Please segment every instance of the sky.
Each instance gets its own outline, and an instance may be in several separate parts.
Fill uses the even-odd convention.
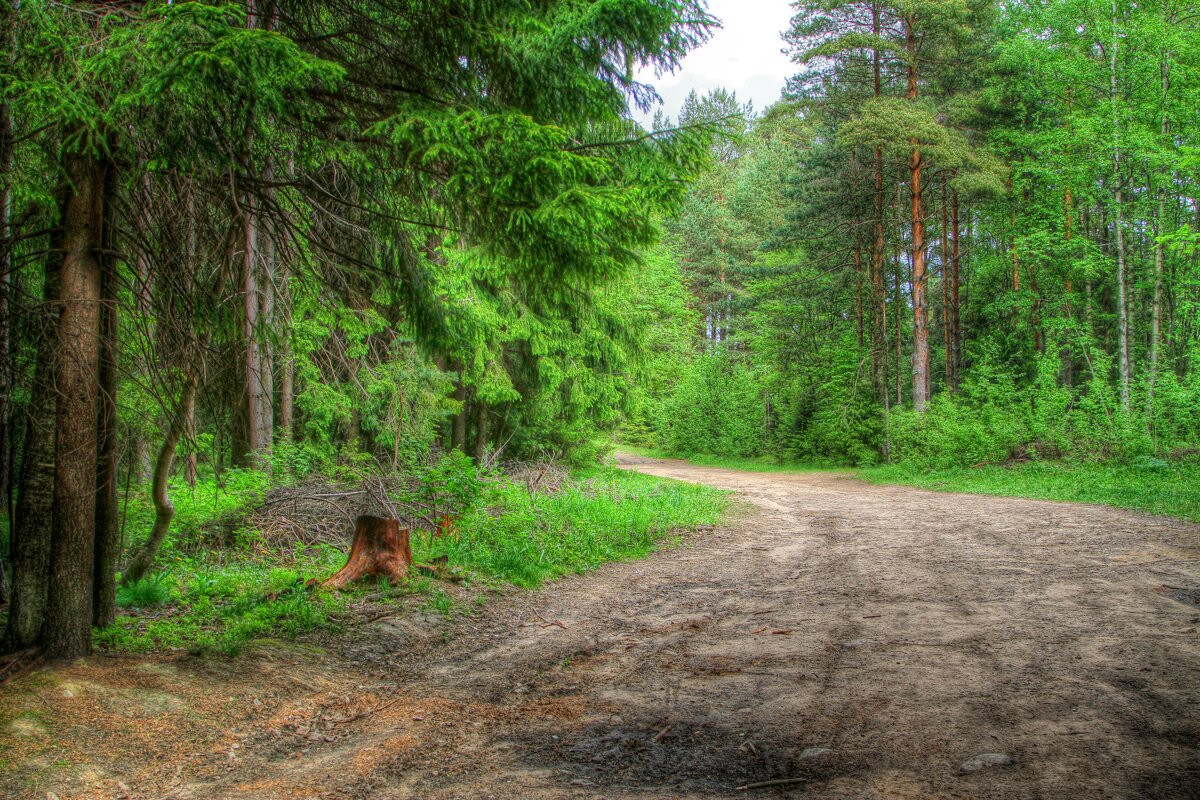
[[[655,78],[652,69],[641,72],[637,79],[655,86],[664,101],[662,111],[675,119],[686,96],[693,88],[699,95],[720,86],[735,92],[741,101],[751,100],[758,111],[776,101],[785,81],[796,69],[782,50],[781,32],[787,28],[793,13],[788,0],[708,0],[709,11],[723,23],[709,41],[686,56],[676,73]],[[653,116],[653,109],[648,115],[635,114],[635,118],[647,124]]]

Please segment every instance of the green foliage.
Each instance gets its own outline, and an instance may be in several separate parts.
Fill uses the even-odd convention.
[[[441,537],[413,536],[414,558],[425,563],[443,555],[471,580],[502,581],[530,588],[565,574],[590,570],[608,561],[643,557],[682,530],[718,521],[726,505],[725,492],[603,467],[581,474],[553,492],[533,491],[497,475],[484,481],[468,458],[452,451],[419,474],[421,498],[457,515],[452,534]],[[121,608],[163,610],[152,615],[121,614],[114,625],[96,633],[95,640],[100,647],[136,652],[181,648],[236,653],[250,641],[261,638],[294,638],[321,628],[331,628],[354,598],[368,592],[381,601],[395,602],[411,594],[422,594],[427,609],[448,616],[458,609],[454,596],[427,578],[416,576],[396,588],[366,583],[343,594],[307,588],[307,581],[324,579],[344,565],[345,552],[327,545],[279,550],[267,549],[253,531],[244,532],[240,544],[201,547],[188,528],[180,528],[164,548],[170,568],[119,591]],[[227,496],[199,488],[198,497],[223,498],[195,521],[199,530],[220,524],[231,509]]]
[[[198,480],[193,488],[181,476],[170,481],[170,490],[175,512],[171,534],[164,546],[161,559],[168,562],[176,556],[206,543],[206,539],[222,539],[230,532],[236,537],[247,534],[239,530],[227,531],[226,527],[250,508],[261,503],[271,482],[266,474],[255,470],[232,468],[222,472],[219,479],[211,476]],[[122,505],[124,529],[134,547],[149,535],[154,522],[155,512],[147,492],[138,491],[129,495]]]
[[[168,573],[163,572],[148,576],[134,583],[117,587],[116,603],[119,608],[150,608],[164,605],[172,601],[175,596],[171,585],[172,581]]]
[[[670,452],[679,454],[712,453],[735,456],[752,456],[761,452],[764,435],[765,409],[760,386],[756,379],[743,362],[726,349],[719,347],[712,352],[696,357],[691,369],[677,388],[666,411],[668,424],[661,434],[663,446]]]
[[[1126,465],[1192,451],[1200,440],[1196,321],[1200,290],[1192,219],[1197,171],[1197,39],[1195,20],[1168,6],[1118,3],[1110,7],[1063,2],[1005,5],[952,2],[884,4],[839,0],[831,3],[801,3],[786,38],[805,69],[790,83],[787,99],[746,123],[668,224],[667,253],[690,297],[692,353],[678,345],[668,386],[641,377],[658,401],[626,430],[626,440],[676,453],[857,465],[891,462],[936,470],[1035,461],[1101,461]],[[689,112],[701,118],[731,108],[729,96],[690,100]],[[706,355],[717,344],[730,344],[742,371],[718,367]],[[914,382],[928,374],[932,400],[918,412]],[[660,336],[681,326],[669,316],[656,329]],[[754,376],[755,392],[747,392],[742,375]],[[921,261],[912,249],[921,233]]]
[[[171,557],[171,577],[162,572],[121,590],[118,597],[147,595],[146,586],[156,586],[155,605],[168,607],[169,613],[144,617],[137,615],[120,615],[114,625],[96,632],[95,641],[101,647],[137,652],[172,649],[213,650],[234,654],[255,638],[293,638],[316,629],[334,625],[333,615],[345,608],[347,600],[341,596],[306,590],[305,580],[327,577],[344,563],[344,554],[334,548],[323,546],[314,551],[302,551],[294,554],[206,550],[195,556]],[[149,602],[131,602],[133,608],[151,607]]]
[[[724,493],[708,487],[664,480],[611,468],[597,468],[554,492],[529,492],[524,486],[501,481],[489,483],[481,506],[460,519],[458,538],[438,539],[430,553],[448,556],[450,563],[524,587],[534,587],[563,574],[588,571],[608,562],[645,556],[679,530],[717,522],[726,504]]]

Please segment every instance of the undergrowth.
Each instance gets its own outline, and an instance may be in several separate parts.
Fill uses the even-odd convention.
[[[123,609],[115,624],[95,633],[100,648],[143,653],[176,649],[235,653],[257,638],[293,638],[320,628],[335,629],[357,601],[398,602],[407,596],[422,595],[426,611],[450,617],[459,603],[442,583],[419,575],[396,587],[365,582],[340,593],[307,587],[307,581],[326,578],[345,564],[345,551],[328,545],[271,549],[254,530],[239,528],[230,545],[197,550],[186,542],[219,517],[234,517],[261,499],[265,482],[246,473],[227,492],[201,482],[195,493],[179,492],[188,512],[163,551],[158,572],[118,591],[118,605]],[[414,531],[412,542],[415,561],[428,562],[443,555],[468,585],[534,587],[561,575],[586,571],[610,561],[644,557],[657,546],[671,543],[680,530],[717,522],[727,503],[726,492],[605,467],[575,474],[555,492],[534,491],[496,475],[486,481],[458,521],[455,536],[436,538]]]

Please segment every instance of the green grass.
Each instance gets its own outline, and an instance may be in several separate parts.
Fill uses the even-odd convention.
[[[522,587],[534,587],[563,574],[584,572],[607,562],[643,557],[679,530],[717,522],[728,504],[726,491],[608,468],[602,468],[577,476],[556,493],[529,493],[522,485],[492,484],[479,510],[461,520],[459,538],[439,539],[429,556],[446,555],[450,563]]]
[[[970,493],[1098,504],[1200,521],[1200,467],[1193,465],[1170,465],[1157,459],[1145,459],[1143,464],[1129,466],[1086,463],[1033,462],[1010,466],[992,466],[928,471],[901,465],[880,466],[860,470],[855,474],[871,483],[908,485],[937,491]]]
[[[445,616],[471,611],[471,603],[459,601],[438,582],[422,575],[395,586],[365,582],[342,594],[306,588],[307,580],[327,578],[345,563],[345,552],[333,547],[301,548],[286,552],[267,552],[254,531],[244,531],[235,547],[184,554],[187,548],[165,547],[160,571],[120,591],[117,603],[126,610],[113,625],[95,634],[98,647],[139,653],[177,649],[236,653],[253,639],[288,639],[334,625],[352,602],[370,593],[373,601],[388,602],[413,594],[424,596],[424,609]],[[441,555],[470,582],[535,587],[558,576],[590,570],[606,562],[643,557],[660,545],[670,543],[680,530],[717,522],[728,504],[728,493],[715,489],[606,468],[575,474],[558,492],[530,492],[522,485],[499,481],[486,483],[478,505],[458,521],[458,536],[434,539],[416,533],[412,542],[415,560],[427,562]],[[197,509],[194,525],[203,524],[203,514]],[[474,607],[481,607],[486,599],[476,594]],[[213,513],[230,513],[225,503]]]
[[[342,565],[345,555],[331,546],[292,553],[230,559],[229,553],[212,553],[197,557],[176,556],[163,570],[118,591],[118,606],[135,609],[135,613],[121,615],[113,625],[95,633],[95,641],[100,648],[136,652],[186,649],[196,652],[214,650],[235,654],[252,638],[292,638],[315,629],[334,625],[333,616],[349,603],[345,596],[307,590],[303,584],[308,579],[328,576]]]
[[[159,573],[145,577],[141,580],[126,586],[118,586],[116,593],[116,605],[121,608],[150,608],[167,604],[174,599],[174,593],[167,573]]]

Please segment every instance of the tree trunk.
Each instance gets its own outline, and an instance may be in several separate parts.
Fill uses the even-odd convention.
[[[457,366],[458,374],[454,394],[454,398],[460,405],[459,409],[453,418],[451,440],[452,447],[456,448],[466,454],[467,401],[467,389],[463,381],[463,366],[460,362]]]
[[[280,264],[279,287],[281,293],[282,333],[280,340],[280,359],[281,363],[279,392],[280,396],[280,409],[279,428],[285,437],[294,437],[294,394],[295,368],[291,337],[292,329],[292,301],[290,289],[290,270],[285,258]]]
[[[398,519],[364,516],[357,517],[352,546],[346,565],[339,571],[321,584],[325,588],[340,589],[352,582],[369,577],[382,577],[398,581],[406,579],[412,560],[409,530],[400,528]]]
[[[43,297],[38,353],[28,406],[15,519],[12,529],[11,567],[12,579],[8,626],[3,649],[12,650],[34,645],[40,638],[45,615],[48,588],[54,489],[55,421],[57,401],[55,375],[59,288],[62,259],[62,232],[60,227],[51,236],[44,272]],[[65,197],[58,202],[63,216],[65,212]]]
[[[476,436],[474,444],[474,459],[477,465],[482,466],[486,455],[489,438],[489,419],[487,403],[477,398],[475,402],[476,420]]]
[[[13,366],[10,352],[11,278],[13,270],[13,246],[15,231],[12,225],[14,160],[14,122],[11,107],[5,100],[7,96],[7,81],[0,79],[0,180],[4,180],[0,187],[0,508],[10,509],[9,489],[11,485],[10,466],[12,462],[12,448],[9,407],[13,382]],[[5,66],[10,67],[16,59],[16,25],[14,9],[11,0],[0,0],[3,4],[0,19],[3,23],[4,37]]]
[[[1117,2],[1112,0],[1112,41],[1110,65],[1110,95],[1112,107],[1112,123],[1114,142],[1113,165],[1117,275],[1118,355],[1120,386],[1120,398],[1124,410],[1129,410],[1131,369],[1129,344],[1130,328],[1128,315],[1126,262],[1125,253],[1123,209],[1123,195],[1121,181],[1121,151],[1119,135],[1119,117],[1117,107],[1118,86],[1117,79],[1118,47],[1119,40]]]
[[[275,330],[275,308],[276,254],[274,240],[264,231],[262,267],[263,280],[260,285],[260,323],[262,343],[262,363],[261,368],[262,390],[260,394],[260,434],[265,452],[264,467],[269,470],[271,465],[269,457],[273,445],[274,427],[274,384],[275,360],[273,335]]]
[[[955,189],[951,194],[951,225],[953,236],[951,255],[951,287],[950,291],[951,313],[951,344],[952,348],[950,390],[957,390],[961,363],[962,335],[960,315],[960,276],[961,272],[960,249],[959,200],[958,194]]]
[[[874,236],[871,251],[871,280],[874,304],[874,311],[872,323],[872,352],[873,380],[877,395],[886,409],[889,405],[886,294],[884,212],[885,204],[882,149],[877,147],[873,154],[874,200]],[[878,48],[872,48],[873,92],[875,97],[881,97],[881,55]],[[881,32],[880,6],[872,4],[872,31],[877,38]]]
[[[198,455],[195,449],[196,432],[195,408],[193,403],[189,409],[184,425],[183,441],[187,443],[187,447],[184,457],[184,479],[190,488],[194,488],[197,482],[198,474]]]
[[[263,458],[266,445],[263,434],[263,396],[264,388],[262,352],[259,339],[261,304],[259,285],[259,223],[255,213],[246,207],[243,236],[243,261],[242,265],[244,372],[245,402],[245,441],[249,464],[258,470],[264,466]]]
[[[1073,231],[1073,197],[1071,187],[1067,186],[1064,190],[1064,205],[1063,238],[1069,260]],[[1062,347],[1063,381],[1064,385],[1069,387],[1074,384],[1074,358],[1071,347]],[[1072,301],[1073,283],[1069,265],[1063,279],[1063,290],[1066,316],[1070,321],[1074,314]]]
[[[864,319],[862,265],[862,246],[857,240],[857,223],[855,223],[856,239],[854,247],[855,295],[855,307],[857,342],[860,348],[864,345]]]
[[[1151,317],[1151,332],[1149,358],[1147,412],[1153,422],[1155,386],[1157,378],[1162,334],[1163,298],[1164,292],[1164,244],[1157,237],[1163,235],[1166,193],[1164,187],[1159,186],[1155,219],[1156,239],[1154,249],[1154,282]],[[1162,110],[1160,118],[1160,132],[1164,143],[1168,143],[1169,129],[1169,119],[1167,113],[1167,102],[1169,90],[1169,68],[1165,55],[1160,62],[1160,72],[1162,96]]]
[[[105,627],[114,622],[116,611],[115,598],[119,537],[117,441],[117,400],[118,380],[117,349],[118,345],[117,278],[113,234],[115,224],[114,209],[106,202],[106,217],[101,256],[99,370],[99,412],[97,418],[98,449],[97,454],[94,559],[92,612],[94,626]],[[105,196],[112,197],[115,174],[107,170]]]
[[[887,294],[885,265],[884,202],[882,151],[876,148],[874,158],[875,180],[875,233],[872,249],[872,286],[875,309],[872,334],[873,376],[877,392],[886,408],[889,401],[887,366],[888,362],[886,298]]]
[[[893,306],[896,311],[893,316],[895,320],[895,334],[894,338],[896,374],[895,387],[896,392],[895,405],[898,409],[903,407],[902,348],[902,319],[900,310],[902,303],[901,285],[902,281],[902,260],[899,254],[894,257],[895,265]]]
[[[910,181],[912,236],[912,296],[914,318],[912,367],[913,371],[913,399],[914,409],[920,412],[926,409],[929,396],[929,363],[927,277],[925,261],[924,222],[922,196],[922,155],[914,139],[909,165]],[[915,18],[910,17],[905,20],[906,34],[906,48],[909,56],[907,98],[915,103],[917,96],[917,82]]]
[[[950,389],[952,378],[952,353],[950,315],[949,280],[951,270],[949,263],[949,212],[947,199],[948,189],[948,178],[943,174],[941,189],[941,241],[940,245],[941,259],[942,316],[944,359],[944,383],[946,388]]]
[[[126,585],[141,580],[149,571],[168,532],[175,510],[168,494],[168,483],[179,443],[183,436],[189,419],[193,416],[197,386],[195,378],[189,375],[185,380],[170,426],[159,451],[155,467],[151,495],[155,510],[155,519],[150,535],[133,556],[122,575],[122,584]]]
[[[50,561],[50,579],[43,638],[48,658],[72,658],[90,653],[91,643],[98,440],[97,423],[100,406],[98,375],[100,342],[101,263],[98,256],[104,242],[105,165],[95,157],[80,154],[67,157],[67,170],[71,188],[64,218],[64,256],[60,280],[60,313],[56,366],[58,401],[56,413],[54,509]]]

